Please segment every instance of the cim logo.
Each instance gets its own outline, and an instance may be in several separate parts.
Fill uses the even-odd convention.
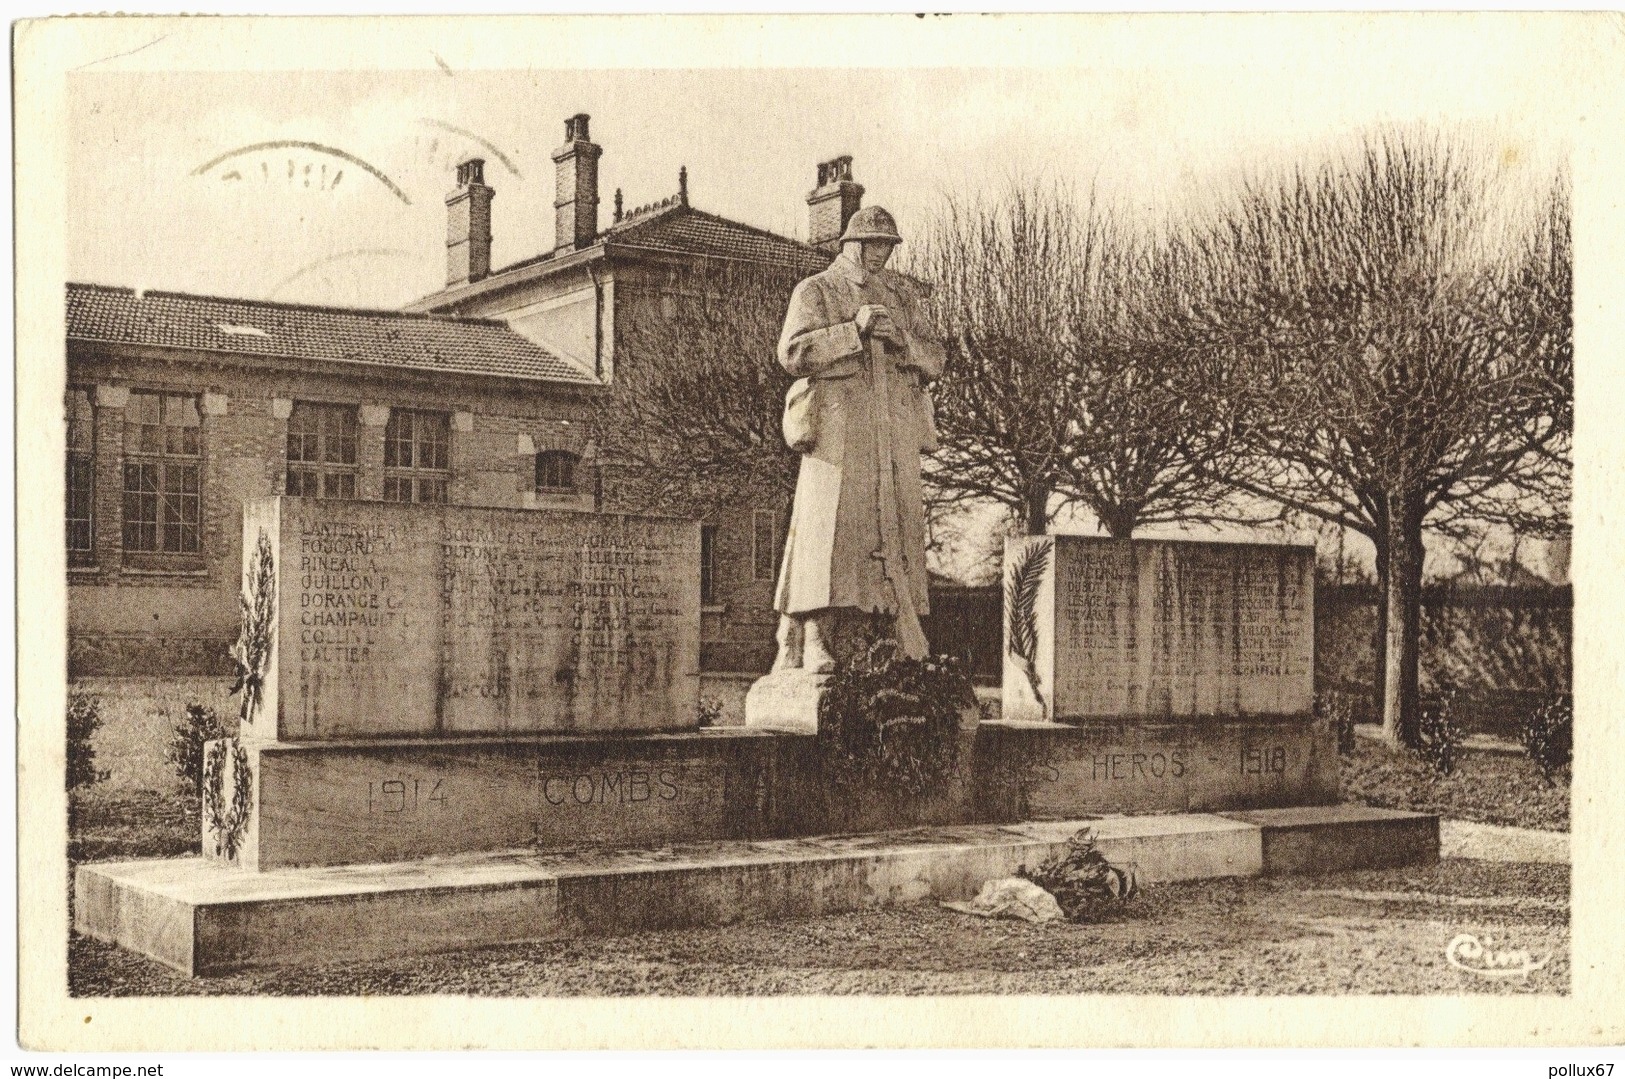
[[[1528,949],[1500,947],[1495,938],[1487,936],[1481,939],[1473,934],[1463,933],[1455,936],[1446,947],[1446,960],[1456,968],[1479,976],[1493,978],[1525,978],[1534,971],[1543,968],[1549,961],[1549,956],[1535,957]]]

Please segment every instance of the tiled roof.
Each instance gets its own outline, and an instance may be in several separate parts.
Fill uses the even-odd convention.
[[[599,233],[596,242],[610,248],[639,249],[767,263],[811,274],[827,268],[833,256],[804,243],[695,209],[675,197],[630,212],[624,220]],[[544,264],[574,250],[544,252],[495,269],[486,280],[496,280],[512,272]]]
[[[745,225],[677,203],[653,213],[638,216],[614,226],[599,238],[609,246],[629,247],[774,264],[808,273],[817,272],[828,267],[832,256],[804,243]]]
[[[67,335],[70,339],[185,349],[197,349],[303,360],[364,363],[379,366],[595,385],[592,376],[513,331],[502,321],[292,304],[153,291],[137,294],[134,289],[72,283],[67,285]]]

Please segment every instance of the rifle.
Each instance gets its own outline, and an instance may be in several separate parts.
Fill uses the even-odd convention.
[[[876,507],[878,515],[878,545],[869,556],[880,563],[881,575],[891,591],[895,613],[895,634],[906,655],[917,660],[928,653],[928,643],[921,626],[908,580],[898,582],[891,568],[898,542],[897,502],[893,435],[889,423],[891,416],[890,382],[891,366],[883,341],[871,336],[867,343],[876,401],[872,416],[876,442]]]

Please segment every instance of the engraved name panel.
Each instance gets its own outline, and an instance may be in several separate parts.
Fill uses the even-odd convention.
[[[686,529],[666,520],[573,513],[499,516],[474,527],[448,519],[442,532],[443,694],[444,729],[455,732],[526,730],[590,730],[606,716],[643,717],[629,725],[645,728],[673,727],[689,719],[675,719],[697,670],[697,546]]]
[[[261,529],[274,537],[279,583],[275,673],[267,678],[267,705],[278,720],[274,736],[257,724],[254,736],[302,740],[367,736],[678,729],[698,722],[698,527],[691,522],[639,516],[277,498],[252,504],[245,512],[245,550],[252,552]]]
[[[1313,551],[1303,547],[1160,541],[1116,542],[1057,536],[1053,568],[1053,699],[1054,719],[1080,719],[1132,716],[1235,716],[1308,713],[1311,709],[1313,686]]]
[[[440,562],[432,546],[423,544],[408,515],[378,504],[285,498],[280,504],[280,702],[282,737],[331,738],[381,733],[426,734],[436,729],[437,715],[432,705],[440,677],[432,660],[438,645],[440,616],[435,587]]]

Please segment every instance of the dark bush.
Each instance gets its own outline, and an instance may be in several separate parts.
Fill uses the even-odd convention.
[[[1137,891],[1137,877],[1132,867],[1126,869],[1112,865],[1096,848],[1096,838],[1092,829],[1083,828],[1068,840],[1066,851],[1043,861],[1035,871],[1022,866],[1015,874],[1043,888],[1054,896],[1068,920],[1076,922],[1092,921],[1109,908],[1129,900]]]
[[[817,744],[825,776],[836,788],[856,788],[919,797],[941,784],[957,766],[961,711],[977,706],[971,682],[947,656],[917,660],[906,657],[895,640],[881,639],[839,663],[819,703]]]
[[[724,716],[725,706],[721,699],[710,696],[702,696],[699,701],[698,712],[698,725],[702,727],[709,727],[721,725]]]
[[[1549,786],[1572,765],[1573,733],[1573,701],[1570,695],[1560,695],[1551,698],[1531,713],[1526,720],[1522,730],[1522,743],[1529,758],[1537,766]]]
[[[93,740],[95,733],[102,725],[99,696],[75,691],[69,694],[66,716],[67,722],[67,754],[66,787],[69,792],[79,791],[105,780],[110,772],[96,767],[96,756]]]
[[[228,734],[213,708],[193,701],[187,705],[184,717],[173,724],[172,735],[166,754],[178,781],[179,790],[190,798],[198,798],[204,774],[204,747],[207,742],[227,738]]]
[[[1416,753],[1439,775],[1449,775],[1454,772],[1464,733],[1455,710],[1456,692],[1448,687],[1437,694],[1423,699],[1421,708]]]
[[[1344,757],[1354,754],[1356,746],[1355,719],[1356,712],[1354,702],[1346,692],[1335,690],[1330,690],[1314,695],[1314,710],[1316,717],[1329,723],[1336,736],[1337,752]]]

